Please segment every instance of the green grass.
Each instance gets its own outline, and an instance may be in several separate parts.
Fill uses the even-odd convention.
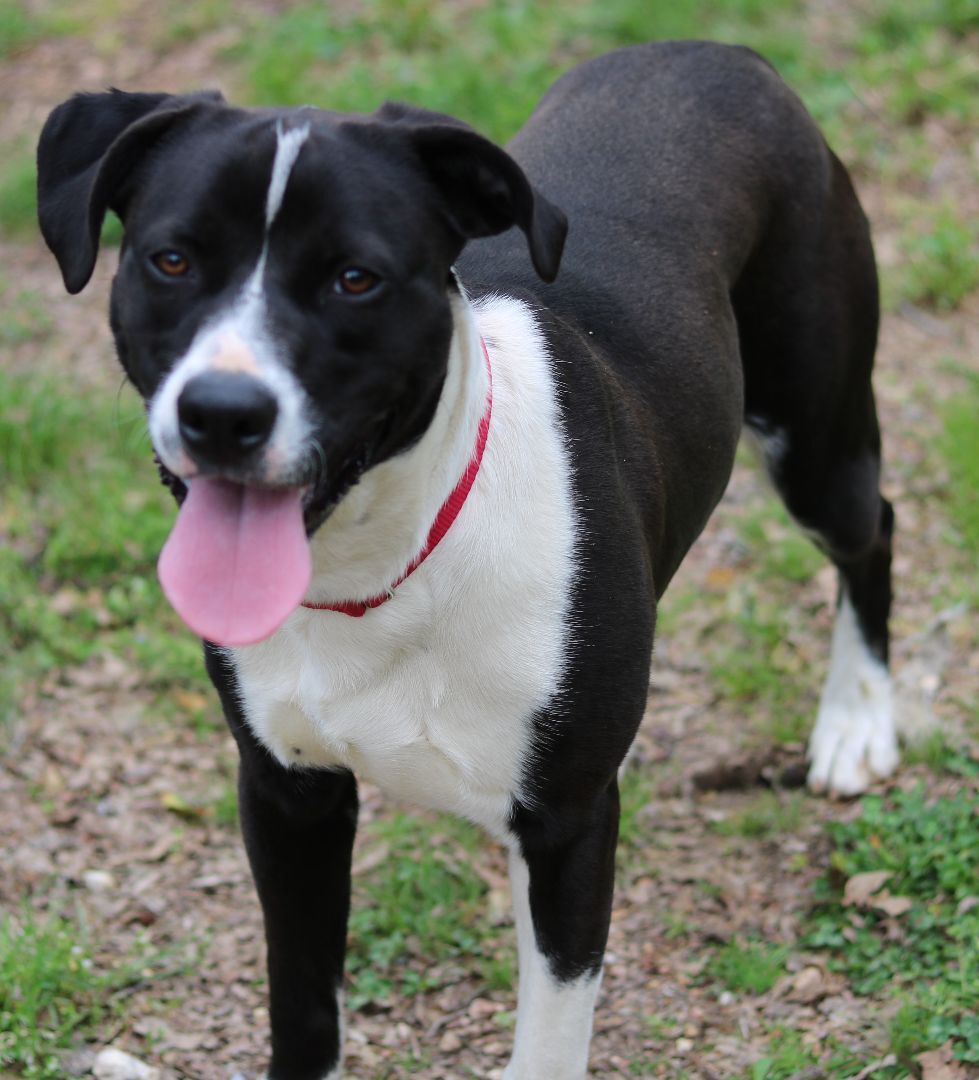
[[[785,971],[785,963],[788,953],[787,947],[760,941],[741,941],[734,939],[713,952],[704,970],[704,974],[711,980],[735,994],[763,994],[768,992]]]
[[[767,578],[798,583],[809,581],[826,563],[825,557],[791,520],[781,501],[773,496],[766,499],[761,506],[744,514],[737,523],[739,537],[748,549],[749,559],[758,562],[762,575]]]
[[[962,392],[946,407],[944,419],[944,435],[942,450],[949,472],[948,508],[949,516],[958,534],[960,544],[973,559],[979,560],[979,448],[979,375],[972,374]]]
[[[949,736],[946,732],[939,730],[931,733],[924,740],[905,746],[904,761],[908,764],[924,764],[935,773],[971,778],[979,776],[979,761],[970,756],[967,750],[950,740]]]
[[[799,1031],[779,1027],[772,1032],[766,1054],[751,1066],[745,1076],[745,1080],[789,1080],[807,1075],[811,1072],[815,1075],[837,1078],[852,1076],[859,1072],[866,1063],[836,1043],[834,1039],[827,1040],[820,1053],[813,1047],[804,1043]],[[879,1076],[875,1071],[868,1079]]]
[[[894,48],[929,31],[945,30],[959,38],[971,31],[979,31],[979,9],[973,0],[890,0],[874,7],[868,23],[868,34],[876,35],[880,49]]]
[[[944,202],[934,206],[913,202],[905,210],[906,221],[900,240],[902,263],[884,276],[884,302],[890,308],[903,301],[941,310],[953,310],[979,286],[979,224],[966,217],[952,204]]]
[[[916,1052],[952,1042],[957,1059],[979,1064],[979,1027],[974,1012],[979,985],[979,907],[968,906],[979,890],[979,793],[975,775],[956,795],[928,801],[921,788],[887,797],[867,796],[860,819],[828,826],[834,845],[830,873],[818,884],[818,903],[804,945],[831,951],[833,966],[845,973],[854,992],[900,998],[902,1005],[891,1031],[897,1053],[908,1054],[912,1041]],[[874,909],[860,910],[840,904],[840,883],[855,874],[879,869],[893,873],[885,886],[892,895],[911,898],[912,909],[895,920]]]
[[[195,0],[194,4],[182,4],[169,6],[159,12],[164,16],[163,28],[156,41],[157,47],[168,48],[192,42],[202,35],[232,23],[236,16],[235,5],[231,0]]]
[[[643,818],[643,813],[653,800],[653,785],[650,777],[645,771],[637,767],[627,767],[619,783],[620,804],[619,844],[621,850],[631,852],[641,847],[648,852],[648,839]]]
[[[814,704],[807,693],[813,677],[793,648],[788,612],[797,601],[789,592],[793,586],[770,579],[763,582],[746,581],[727,596],[727,615],[706,643],[705,651],[712,678],[726,700],[752,707],[758,734],[769,741],[793,743],[799,741],[807,729]]]
[[[149,974],[146,957],[130,959],[113,967],[104,967],[93,960],[83,934],[75,923],[54,914],[41,921],[25,907],[20,916],[0,916],[0,1067],[12,1069],[28,1080],[61,1080],[64,1076],[60,1054],[95,1033],[100,1023],[114,1007],[114,995],[124,988],[144,980]]]
[[[27,5],[20,0],[0,0],[0,59],[7,57],[38,39],[44,32],[44,25],[42,21],[30,13]]]
[[[370,846],[383,845],[385,859],[354,882],[354,900],[350,920],[347,970],[351,985],[347,997],[351,1009],[422,992],[439,984],[445,973],[440,967],[458,957],[482,965],[487,983],[497,986],[514,973],[513,959],[499,956],[486,920],[485,897],[487,886],[471,868],[470,856],[477,837],[473,828],[452,818],[441,818],[433,825],[413,815],[398,813],[369,825]]]
[[[458,115],[495,138],[507,138],[526,117],[542,92],[557,75],[580,59],[612,47],[660,38],[711,35],[725,40],[746,39],[793,57],[804,51],[802,36],[791,30],[790,16],[798,7],[796,0],[697,0],[681,5],[652,5],[643,0],[608,0],[601,5],[574,0],[557,8],[524,0],[492,0],[480,5],[433,4],[427,0],[368,0],[354,11],[337,12],[319,3],[301,3],[262,25],[264,29],[231,52],[243,73],[247,96],[253,101],[271,104],[314,103],[336,109],[370,111],[386,98],[402,99]]]
[[[753,798],[750,805],[728,818],[714,823],[713,827],[719,834],[754,839],[765,839],[797,831],[805,820],[807,797],[801,793],[788,793],[764,791]]]
[[[149,683],[200,685],[204,681],[198,641],[183,628],[164,601],[155,578],[155,562],[174,515],[170,499],[157,482],[145,432],[141,407],[129,396],[118,401],[80,392],[68,397],[63,388],[39,379],[0,373],[0,488],[5,494],[0,509],[0,648],[8,659],[0,685],[0,718],[11,712],[20,684],[66,664],[80,663],[105,648],[129,657],[144,669]]]
[[[0,273],[0,349],[35,342],[40,342],[51,336],[55,329],[54,323],[43,298],[34,290],[21,288],[12,283],[6,275]]]
[[[24,239],[36,233],[36,169],[33,154],[21,151],[4,158],[0,171],[0,239]]]

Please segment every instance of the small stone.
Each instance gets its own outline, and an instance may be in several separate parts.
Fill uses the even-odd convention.
[[[459,1036],[452,1032],[446,1032],[442,1037],[439,1043],[439,1049],[441,1053],[453,1054],[458,1052],[462,1048],[463,1043]]]
[[[147,1065],[130,1054],[111,1046],[97,1054],[92,1068],[93,1075],[99,1080],[160,1080],[160,1070]]]
[[[82,1048],[65,1054],[61,1059],[61,1067],[66,1077],[81,1077],[90,1075],[95,1061],[95,1055],[89,1048]]]
[[[490,1016],[494,1016],[505,1009],[504,1005],[485,998],[476,998],[470,1005],[468,1009],[468,1015],[473,1019],[483,1019]]]
[[[678,1053],[685,1054],[690,1053],[694,1048],[694,1043],[692,1039],[684,1037],[676,1039],[675,1048]]]
[[[805,1004],[813,1004],[827,995],[827,981],[822,970],[815,966],[806,966],[794,976],[788,994],[788,1000]]]
[[[115,880],[111,874],[105,871],[95,870],[86,870],[82,876],[82,880],[85,887],[90,891],[94,893],[103,893],[111,891],[116,888],[116,884]]]

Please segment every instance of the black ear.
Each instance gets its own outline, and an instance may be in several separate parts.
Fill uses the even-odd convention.
[[[416,152],[429,177],[442,193],[450,219],[463,238],[475,238],[497,234],[516,224],[525,234],[534,268],[544,281],[551,282],[557,275],[567,230],[565,214],[533,187],[516,161],[502,149],[461,122],[446,116],[388,102],[375,114],[378,119],[407,126]]]
[[[185,96],[111,91],[107,93],[76,95],[52,111],[41,133],[37,155],[38,215],[42,235],[58,261],[67,290],[76,294],[86,285],[94,269],[102,223],[108,208],[117,208],[126,181],[142,156],[175,122],[208,105],[224,100],[218,92]]]

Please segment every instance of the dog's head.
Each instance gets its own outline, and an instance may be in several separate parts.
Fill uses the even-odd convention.
[[[452,265],[466,241],[518,226],[525,233],[533,265],[545,281],[555,277],[566,231],[564,215],[540,195],[507,153],[457,120],[389,103],[370,116],[350,116],[311,109],[245,110],[229,107],[217,93],[180,96],[115,92],[75,96],[50,114],[37,149],[40,226],[71,293],[82,289],[92,274],[105,212],[113,209],[124,224],[124,240],[112,292],[111,321],[121,362],[148,407],[150,432],[156,453],[181,495],[184,486],[254,494],[270,506],[296,505],[306,534],[313,532],[364,470],[404,450],[422,435],[434,412],[445,374],[453,329],[451,315]]]

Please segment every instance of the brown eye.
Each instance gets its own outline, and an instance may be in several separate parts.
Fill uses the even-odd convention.
[[[168,277],[180,277],[186,275],[190,268],[189,260],[179,252],[172,250],[165,250],[152,256],[151,260],[156,268]]]
[[[360,296],[369,292],[379,284],[379,278],[369,271],[355,267],[351,267],[342,271],[338,276],[334,285],[335,292],[352,296]]]

